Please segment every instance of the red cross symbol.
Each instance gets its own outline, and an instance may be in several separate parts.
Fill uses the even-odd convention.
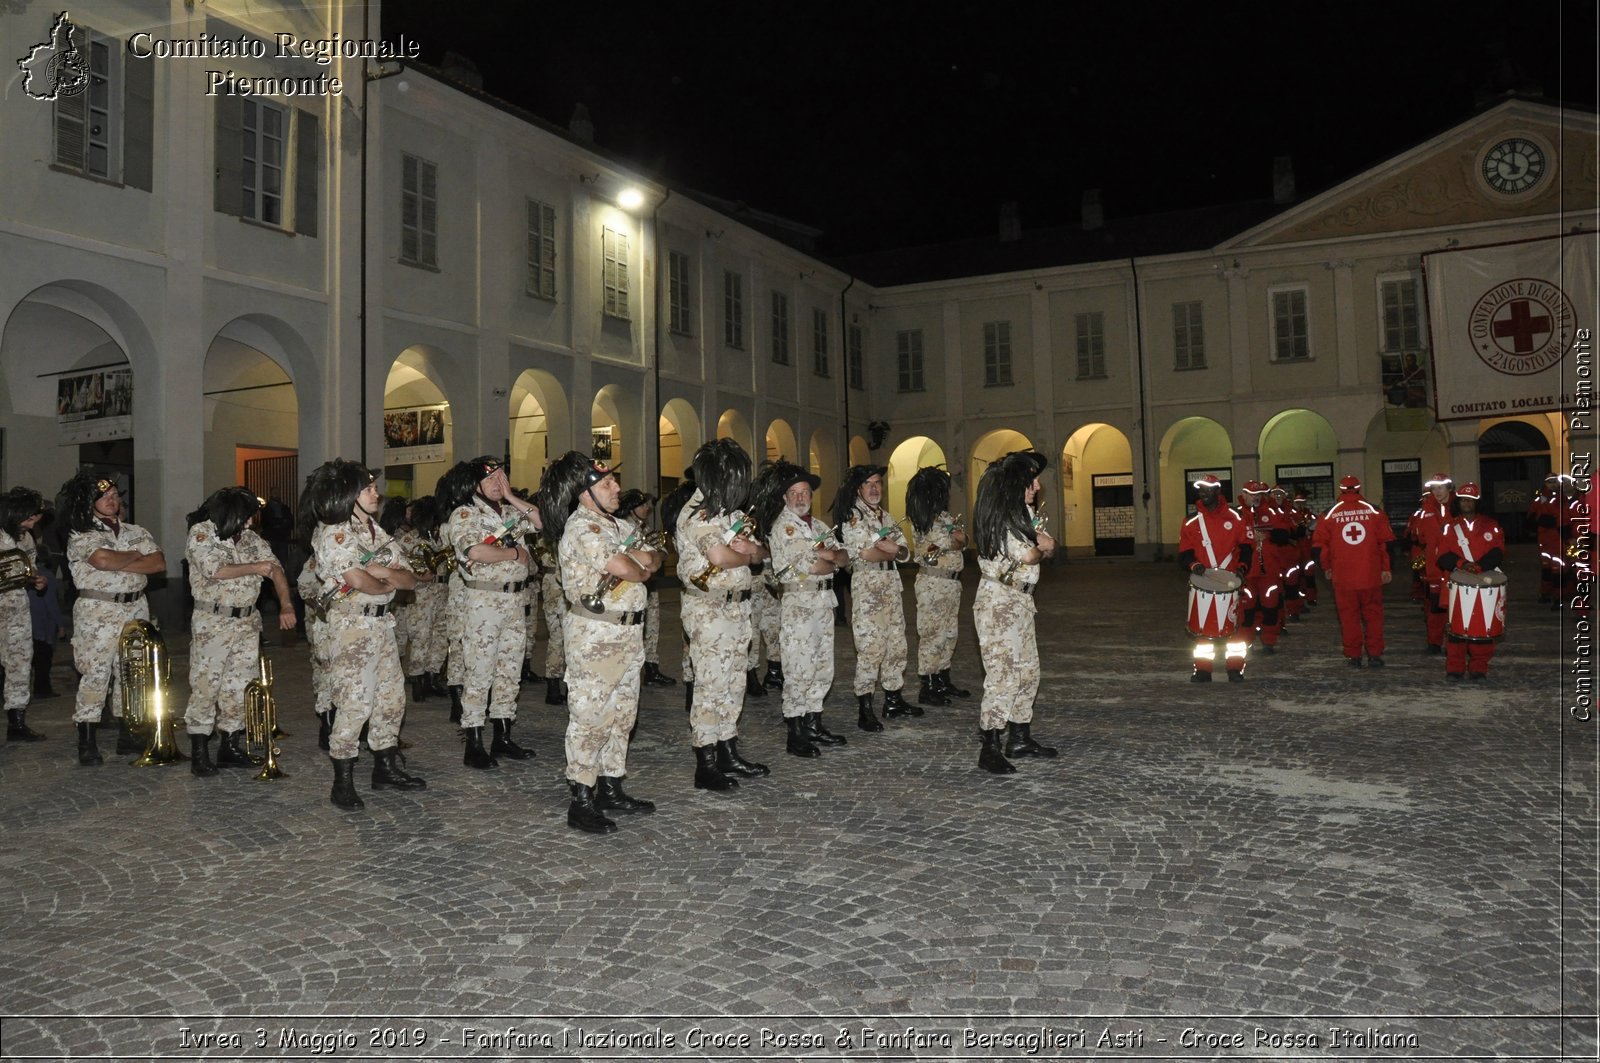
[[[1340,532],[1344,541],[1353,546],[1358,545],[1364,541],[1366,534],[1364,526],[1358,522],[1352,522],[1344,525]]]
[[[1534,316],[1530,310],[1530,300],[1518,299],[1511,302],[1495,315],[1492,327],[1494,338],[1512,337],[1513,351],[1520,354],[1529,353],[1535,349],[1535,337],[1542,337],[1552,331],[1551,319],[1547,313],[1540,316]],[[1532,304],[1543,310],[1542,304]]]

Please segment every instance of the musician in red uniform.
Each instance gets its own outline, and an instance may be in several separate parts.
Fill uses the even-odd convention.
[[[1426,604],[1427,586],[1423,572],[1427,562],[1427,551],[1421,535],[1421,523],[1425,507],[1431,496],[1431,492],[1426,490],[1421,494],[1416,508],[1408,519],[1401,545],[1407,550],[1411,565],[1412,577],[1411,600],[1421,605],[1426,620],[1427,610]]]
[[[1562,562],[1558,514],[1559,510],[1560,487],[1558,474],[1552,473],[1545,478],[1542,486],[1536,493],[1526,512],[1529,526],[1535,530],[1540,556],[1540,583],[1538,602],[1552,603],[1559,591]]]
[[[1297,544],[1299,552],[1300,579],[1299,583],[1300,599],[1304,606],[1311,607],[1317,605],[1319,589],[1316,577],[1316,567],[1312,555],[1312,540],[1317,520],[1316,514],[1312,512],[1309,500],[1302,492],[1296,492],[1292,502],[1293,514],[1299,533]]]
[[[1209,474],[1192,483],[1198,492],[1197,511],[1182,527],[1179,544],[1179,563],[1189,574],[1200,575],[1210,568],[1231,571],[1242,577],[1249,571],[1252,550],[1248,525],[1243,517],[1223,500],[1219,479]],[[1234,635],[1229,625],[1218,638],[1197,638],[1193,653],[1194,661],[1192,681],[1210,683],[1218,645],[1225,645],[1225,667],[1230,682],[1242,681],[1249,641],[1242,631]]]
[[[1359,478],[1346,475],[1340,482],[1341,493],[1337,502],[1318,523],[1313,542],[1314,555],[1333,585],[1347,665],[1361,669],[1363,647],[1370,667],[1382,667],[1384,647],[1382,587],[1392,581],[1391,560],[1387,545],[1395,539],[1386,514],[1362,498]]]
[[[1431,560],[1439,570],[1449,573],[1459,569],[1472,574],[1498,569],[1503,556],[1504,536],[1500,525],[1490,516],[1476,512],[1481,493],[1477,484],[1469,482],[1460,486],[1455,495],[1457,514],[1447,521],[1433,547]],[[1446,674],[1449,679],[1460,680],[1465,671],[1473,681],[1485,681],[1489,662],[1495,651],[1495,642],[1486,638],[1461,636],[1451,631],[1446,656]],[[1501,592],[1495,606],[1500,612],[1503,625],[1504,598]],[[1450,586],[1444,588],[1447,609]]]
[[[1444,586],[1447,577],[1433,561],[1436,544],[1445,524],[1452,518],[1453,481],[1446,473],[1438,473],[1424,483],[1430,494],[1424,498],[1416,516],[1415,541],[1424,560],[1422,575],[1426,588],[1422,606],[1426,625],[1427,654],[1442,654],[1447,620],[1447,590]]]
[[[1301,570],[1297,537],[1302,534],[1295,514],[1289,502],[1288,490],[1281,485],[1272,485],[1267,499],[1275,520],[1264,545],[1267,567],[1280,573],[1280,608],[1277,615],[1276,630],[1281,637],[1292,604],[1298,604],[1300,595]]]
[[[1280,632],[1279,620],[1284,578],[1284,548],[1289,545],[1293,524],[1267,501],[1268,486],[1260,480],[1249,480],[1241,490],[1239,512],[1248,526],[1253,549],[1245,585],[1241,593],[1241,629],[1260,635],[1264,653],[1275,654]]]

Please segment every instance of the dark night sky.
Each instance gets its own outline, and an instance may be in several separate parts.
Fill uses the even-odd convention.
[[[425,0],[383,0],[384,36],[405,33],[420,42],[423,61],[437,65],[450,49],[478,64],[487,91],[562,125],[580,100],[589,107],[599,144],[674,187],[698,189],[821,228],[824,253],[841,254],[993,233],[1000,202],[1016,199],[1026,228],[1076,221],[1083,188],[1102,187],[1108,217],[1270,197],[1272,157],[1292,155],[1302,198],[1470,117],[1482,91],[1535,91],[1593,111],[1596,73],[1596,1],[1170,4],[1136,3],[784,3],[672,5],[487,4],[477,8]]]

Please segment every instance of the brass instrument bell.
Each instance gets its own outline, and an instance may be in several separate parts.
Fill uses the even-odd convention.
[[[275,696],[273,692],[273,675],[270,662],[264,655],[259,658],[258,678],[249,682],[245,689],[245,725],[246,755],[253,761],[259,759],[254,749],[261,748],[259,758],[263,767],[253,778],[258,781],[268,781],[288,777],[278,765],[276,758],[281,752],[275,741],[278,734]]]
[[[38,575],[32,558],[20,548],[0,551],[0,593],[31,587]]]
[[[187,756],[178,751],[175,735],[175,724],[168,702],[168,683],[170,679],[170,662],[163,639],[158,629],[149,621],[136,619],[126,622],[120,634],[117,647],[122,715],[130,730],[148,732],[145,750],[142,756],[132,762],[133,766],[164,766],[189,760]]]

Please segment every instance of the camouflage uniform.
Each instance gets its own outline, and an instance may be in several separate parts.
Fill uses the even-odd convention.
[[[430,583],[418,583],[414,590],[415,600],[409,610],[411,621],[405,659],[405,675],[414,676],[440,672],[443,668],[447,650],[446,634],[444,626],[448,587],[442,572],[435,581]],[[417,533],[418,545],[434,551],[442,544],[434,537]]]
[[[528,549],[531,562],[527,579],[522,595],[522,601],[525,629],[524,657],[530,662],[534,660],[537,632],[541,614],[541,592],[545,571],[534,545],[540,539],[536,533],[524,538],[524,546]]]
[[[753,566],[751,570],[753,578],[751,598],[752,630],[746,664],[747,670],[758,669],[765,661],[782,661],[780,630],[781,622],[781,610],[778,602],[769,589],[762,572],[762,566]]]
[[[31,581],[25,586],[0,594],[0,666],[5,669],[4,707],[7,711],[27,708],[29,702],[33,655],[33,632],[31,611],[27,596],[33,590]],[[32,536],[23,531],[19,542],[0,529],[0,550],[21,550],[36,567],[37,555]]]
[[[886,512],[858,500],[839,537],[851,560],[852,632],[858,657],[853,691],[857,697],[871,694],[880,683],[886,692],[899,691],[903,686],[908,653],[902,597],[903,585],[894,560],[870,562],[856,560],[862,551],[876,543],[879,530],[892,522]],[[905,537],[896,527],[886,541],[904,545]]]
[[[526,564],[515,558],[496,562],[468,561],[467,551],[496,537],[511,519],[520,525],[526,519],[508,504],[498,509],[480,497],[473,497],[468,504],[456,509],[445,524],[445,539],[456,555],[462,633],[463,669],[452,672],[452,680],[462,683],[462,728],[482,728],[486,715],[495,719],[514,720],[526,634],[522,592],[529,577]],[[520,544],[520,529],[514,525],[506,544]]]
[[[369,726],[368,744],[374,751],[396,748],[407,702],[394,633],[395,619],[389,608],[395,593],[372,595],[355,590],[329,606],[325,630],[332,699],[337,708],[328,752],[335,761],[357,758],[362,724]],[[320,575],[319,593],[340,587],[343,573],[362,566],[363,555],[388,539],[376,525],[358,514],[342,524],[319,524],[311,542]],[[383,563],[390,568],[409,568],[405,559],[394,549]]]
[[[642,583],[623,582],[618,597],[606,596],[606,613],[594,615],[579,603],[580,596],[597,588],[608,560],[621,551],[621,544],[636,528],[631,521],[611,517],[580,507],[568,518],[559,548],[561,583],[568,591],[563,640],[566,648],[569,722],[566,734],[567,779],[582,785],[594,786],[599,776],[620,779],[626,775],[628,736],[637,715],[643,652],[642,626],[647,594]]]
[[[260,593],[262,577],[251,575],[227,579],[214,578],[218,570],[226,566],[275,560],[270,547],[263,538],[247,527],[231,540],[220,539],[213,521],[202,521],[190,527],[186,547],[189,585],[194,601],[189,673],[191,691],[186,712],[188,734],[210,736],[214,728],[228,734],[244,729],[244,695],[247,684],[258,677],[262,623],[255,603]]]
[[[548,637],[545,670],[546,679],[562,679],[566,670],[564,619],[567,605],[563,585],[562,567],[559,561],[543,574],[541,581],[542,608]]]
[[[330,645],[325,621],[315,615],[308,607],[305,612],[305,634],[310,647],[311,681],[314,700],[313,711],[320,714],[332,710],[332,689],[327,652]],[[321,592],[322,584],[318,574],[316,558],[314,556],[307,559],[297,580],[296,588],[302,600],[309,605]]]
[[[915,556],[923,560],[929,547],[938,547],[941,552],[935,561],[921,560],[914,586],[917,606],[918,658],[918,675],[934,675],[951,667],[958,636],[958,623],[962,590],[960,577],[965,561],[964,552],[955,549],[952,528],[954,520],[946,510],[938,515],[927,533],[918,543]]]
[[[1013,532],[1007,532],[1004,556],[994,559],[979,557],[980,580],[973,608],[973,616],[985,672],[984,688],[980,712],[980,730],[989,731],[1003,729],[1008,723],[1031,724],[1034,703],[1040,680],[1040,661],[1037,648],[1035,622],[1036,606],[1032,593],[1040,577],[1040,565],[1020,563],[1020,558],[1034,547]],[[1013,572],[1011,587],[1005,586],[1000,580],[1009,569]]]
[[[412,641],[417,635],[417,598],[414,592],[399,592],[392,607],[396,622],[395,627],[397,649],[403,661],[408,658]],[[394,539],[398,550],[405,556],[410,557],[420,549],[422,540],[419,532],[413,528],[405,528],[395,532]]]
[[[97,723],[108,693],[117,694],[117,645],[124,625],[131,620],[149,620],[150,616],[146,595],[147,575],[122,571],[104,571],[94,568],[87,559],[97,550],[134,551],[148,555],[161,549],[146,529],[123,521],[115,530],[97,516],[92,531],[71,533],[67,548],[69,572],[80,594],[73,607],[73,639],[74,664],[81,675],[73,718],[75,723]],[[112,711],[115,716],[123,715],[119,698],[112,697]]]
[[[713,546],[725,544],[736,521],[744,514],[707,515],[699,509],[704,495],[697,490],[680,513],[675,536],[678,552],[677,572],[683,585],[681,615],[693,660],[696,685],[690,712],[691,744],[698,749],[737,737],[737,724],[743,705],[745,656],[751,640],[751,571],[745,565],[711,575],[704,593],[690,581],[711,566],[707,554]]]
[[[660,617],[659,592],[647,587],[647,601],[643,640],[644,661],[659,664],[659,639]]]
[[[781,712],[786,719],[823,711],[823,701],[834,679],[834,609],[838,601],[832,588],[833,577],[812,575],[808,570],[817,558],[812,542],[827,527],[822,522],[802,517],[785,507],[773,524],[768,537],[775,572],[788,570],[782,577],[784,592],[778,603],[781,611],[780,642],[783,646],[784,681]]]

